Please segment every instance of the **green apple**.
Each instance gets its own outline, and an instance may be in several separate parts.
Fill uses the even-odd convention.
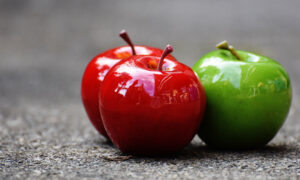
[[[267,57],[244,51],[236,50],[225,41],[217,45],[218,50],[209,53],[202,57],[192,68],[197,74],[205,90],[207,98],[207,109],[198,134],[203,141],[209,146],[222,149],[245,149],[261,147],[268,143],[276,134],[284,122],[290,108],[292,95],[290,79],[285,69],[279,63],[272,59]]]

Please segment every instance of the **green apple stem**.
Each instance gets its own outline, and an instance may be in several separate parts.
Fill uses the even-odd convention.
[[[164,50],[161,56],[158,66],[157,70],[160,71],[162,71],[162,67],[164,59],[167,55],[173,52],[173,48],[172,45],[168,44]]]
[[[216,48],[221,49],[222,49],[230,51],[233,56],[234,56],[239,60],[241,60],[241,58],[235,49],[232,45],[228,45],[228,43],[225,39],[225,41],[223,41],[216,45]]]
[[[132,54],[135,55],[136,55],[136,52],[133,44],[129,37],[129,36],[126,31],[127,30],[122,30],[119,34],[122,39],[127,42],[129,46],[130,46],[132,50]]]

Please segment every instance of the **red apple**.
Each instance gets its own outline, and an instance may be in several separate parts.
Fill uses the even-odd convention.
[[[124,58],[129,57],[136,54],[141,55],[148,55],[159,56],[162,54],[163,50],[157,48],[146,46],[137,46],[139,45],[134,46],[130,40],[125,30],[120,32],[120,36],[130,45],[124,46],[114,48],[106,51],[100,54],[93,58],[87,66],[82,79],[81,92],[82,100],[86,111],[91,122],[101,135],[108,137],[105,129],[104,129],[99,109],[98,93],[104,79],[107,73],[111,68],[114,65]],[[170,59],[177,60],[171,56],[169,56]]]
[[[191,68],[181,63],[165,57],[173,50],[169,44],[161,57],[146,55],[142,55],[132,56],[123,60],[115,65],[108,73],[102,85],[99,97],[99,106],[105,128],[108,135],[116,147],[118,147],[122,152],[132,154],[163,154],[176,152],[181,149],[191,141],[199,128],[204,111],[206,102],[205,92],[197,77]]]

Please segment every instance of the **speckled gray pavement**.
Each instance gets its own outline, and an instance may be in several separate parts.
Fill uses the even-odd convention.
[[[0,0],[0,179],[147,179],[300,179],[300,103],[300,69],[300,0],[284,1],[278,0],[270,1],[240,1],[236,0],[224,1],[182,1],[178,0],[148,1],[92,1],[38,1]],[[93,56],[102,51],[125,43],[117,36],[122,27],[127,29],[134,42],[163,48],[168,42],[174,45],[173,55],[186,64],[191,65],[203,54],[214,49],[215,44],[222,40],[227,39],[237,48],[251,51],[269,56],[277,60],[285,67],[291,76],[293,88],[293,103],[287,120],[275,138],[265,148],[246,151],[220,151],[209,149],[197,137],[180,153],[167,157],[135,157],[123,155],[111,144],[103,139],[91,125],[84,111],[80,97],[80,83],[82,74],[86,65]]]

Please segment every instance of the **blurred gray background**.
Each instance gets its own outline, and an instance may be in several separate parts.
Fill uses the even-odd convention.
[[[96,177],[109,178],[155,179],[178,178],[189,179],[203,177],[210,179],[261,178],[295,177],[300,174],[299,168],[300,126],[299,112],[300,78],[300,0],[284,1],[280,0],[266,1],[254,0],[250,1],[228,0],[204,1],[156,0],[152,1],[132,0],[87,1],[79,0],[67,1],[51,0],[0,0],[0,146],[0,175],[5,178],[62,177],[92,178]],[[225,39],[238,49],[250,51],[270,57],[281,63],[287,70],[291,78],[293,87],[293,104],[288,118],[283,128],[266,149],[243,152],[220,152],[207,149],[197,137],[191,145],[184,150],[182,154],[172,158],[132,158],[126,161],[119,162],[107,160],[106,156],[113,157],[123,156],[97,133],[89,122],[82,106],[80,96],[80,84],[83,71],[92,57],[108,49],[125,44],[118,36],[119,30],[126,28],[134,43],[164,48],[168,42],[174,46],[174,55],[178,60],[191,66],[204,54],[215,49],[215,44]]]

